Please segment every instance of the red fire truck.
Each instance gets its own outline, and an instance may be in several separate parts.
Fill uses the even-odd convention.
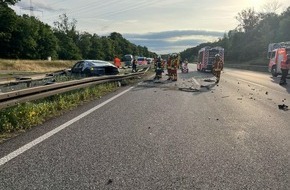
[[[212,67],[215,59],[215,55],[218,54],[220,55],[223,61],[224,61],[224,48],[220,47],[211,47],[207,46],[202,48],[201,48],[198,53],[198,57],[197,70],[200,71],[212,71]]]
[[[270,73],[271,71],[272,76],[276,77],[281,74],[281,64],[282,60],[286,60],[287,55],[287,51],[289,55],[290,53],[290,41],[288,42],[270,43],[268,46],[268,56],[269,60],[268,69]]]

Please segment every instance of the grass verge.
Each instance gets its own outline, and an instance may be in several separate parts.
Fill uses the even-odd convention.
[[[103,96],[115,90],[119,87],[117,82],[112,83],[107,83],[85,88],[84,89],[80,89],[65,93],[52,96],[44,99],[31,102],[22,103],[14,107],[8,108],[0,111],[0,143],[7,139],[12,137],[16,135],[42,123],[49,119],[60,115],[67,111],[72,109],[86,102],[91,100],[98,99]]]
[[[32,73],[42,73],[51,72],[64,69],[71,68],[75,62],[76,61],[52,60],[54,61],[40,60],[16,60],[0,59],[0,71],[5,71],[5,75],[11,75],[15,73],[31,74]]]
[[[13,107],[0,110],[0,143],[25,131],[43,123],[49,119],[60,115],[64,113],[69,110],[71,110],[84,103],[92,100],[97,99],[107,94],[116,90],[119,86],[119,82],[113,82],[85,88],[76,90],[69,92],[52,96],[44,99],[30,102],[23,103]],[[135,78],[122,80],[121,85],[132,85],[137,83],[143,80],[143,78],[150,78],[154,73],[154,69],[149,69],[147,73],[142,77],[137,77]],[[66,78],[67,77],[58,79],[58,81],[65,81],[70,80],[70,77]]]

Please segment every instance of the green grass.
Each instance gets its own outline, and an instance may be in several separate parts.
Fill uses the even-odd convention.
[[[117,82],[111,82],[113,83],[108,83],[80,89],[65,93],[56,95],[40,100],[23,103],[16,106],[0,110],[0,142],[4,142],[3,141],[17,135],[20,133],[32,128],[43,123],[49,119],[60,115],[64,113],[69,110],[71,110],[84,103],[92,100],[97,99],[115,90],[119,87]],[[154,69],[150,69],[142,78],[138,78],[122,80],[122,85],[131,85],[141,81],[143,77],[146,78],[152,76]],[[67,81],[75,78],[72,76],[61,76],[56,78],[57,82]]]
[[[97,99],[115,90],[118,88],[118,82],[108,83],[86,88],[52,96],[41,100],[30,102],[23,103],[13,107],[0,110],[0,142],[13,136],[21,131],[25,131],[44,122],[49,119],[60,115],[69,110],[73,109],[78,106],[84,103],[92,100]]]

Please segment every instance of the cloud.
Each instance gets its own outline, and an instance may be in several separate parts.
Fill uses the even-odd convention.
[[[224,32],[214,31],[196,30],[171,30],[173,31],[168,31],[154,32],[142,34],[133,34],[135,33],[129,34],[124,34],[124,36],[126,36],[129,38],[140,38],[157,39],[166,39],[170,38],[179,37],[190,36],[195,35],[210,36],[219,37],[224,35]]]
[[[215,31],[195,30],[174,30],[170,31],[154,32],[142,34],[126,33],[122,36],[134,44],[148,47],[149,50],[158,53],[166,53],[179,52],[191,47],[194,47],[202,43],[207,42],[214,41],[224,36],[224,32]]]

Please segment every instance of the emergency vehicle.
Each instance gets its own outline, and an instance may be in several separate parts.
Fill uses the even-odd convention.
[[[287,58],[287,52],[290,53],[290,41],[287,42],[271,43],[268,45],[268,59],[269,57],[268,71],[271,72],[272,76],[276,77],[281,74],[281,64],[282,60],[286,60]]]
[[[140,65],[147,65],[148,63],[146,59],[146,57],[138,57],[137,60],[137,64]]]
[[[212,67],[215,60],[215,55],[218,54],[220,55],[223,61],[224,61],[224,48],[220,47],[211,47],[207,46],[202,48],[198,51],[198,57],[197,70],[200,71],[212,71]]]
[[[133,55],[129,54],[124,55],[124,59],[123,57],[125,65],[126,66],[132,66],[133,60]]]

